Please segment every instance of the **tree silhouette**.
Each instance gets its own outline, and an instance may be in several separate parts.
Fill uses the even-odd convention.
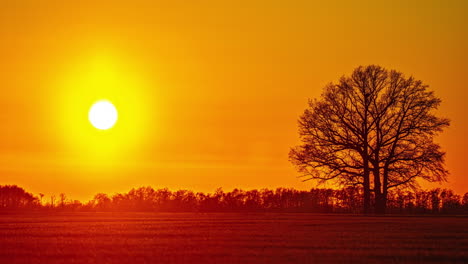
[[[0,212],[9,211],[21,211],[74,212],[80,211],[85,212],[107,211],[118,212],[252,212],[297,212],[320,213],[359,213],[362,207],[362,198],[363,191],[361,187],[348,187],[341,189],[326,189],[314,188],[308,191],[285,188],[253,190],[245,191],[237,188],[227,193],[220,188],[213,193],[195,193],[185,190],[171,191],[167,189],[160,189],[156,190],[150,187],[135,188],[126,193],[118,193],[111,196],[101,193],[96,194],[86,205],[76,200],[66,200],[66,195],[60,195],[59,203],[55,201],[46,205],[39,204],[39,199],[18,186],[0,186]],[[388,211],[392,213],[439,214],[468,214],[468,193],[459,195],[450,190],[444,189],[437,189],[425,191],[405,191],[399,189],[388,192]]]
[[[6,185],[4,186],[0,186],[0,210],[12,210],[31,209],[39,204],[39,199],[23,189],[15,185]]]
[[[44,194],[43,193],[39,193],[40,204],[42,205],[42,200],[44,196]]]
[[[392,188],[417,187],[416,179],[421,178],[432,182],[445,180],[448,173],[444,167],[444,154],[433,138],[450,124],[448,119],[438,117],[433,113],[438,107],[441,101],[433,92],[427,90],[428,86],[412,77],[406,78],[402,73],[392,70],[388,70],[376,65],[356,68],[350,76],[342,77],[337,84],[330,84],[326,86],[320,100],[309,100],[309,106],[299,120],[299,133],[302,144],[290,150],[290,160],[306,180],[314,179],[320,182],[331,181],[344,186],[363,186],[363,207],[365,214],[370,211],[372,195],[374,198],[375,212],[384,213],[386,209],[388,190]]]
[[[51,207],[54,207],[55,205],[56,196],[54,195],[53,195],[50,197],[51,201],[50,203]]]
[[[66,194],[62,193],[60,193],[59,196],[60,201],[60,205],[62,208],[65,207],[66,203]]]

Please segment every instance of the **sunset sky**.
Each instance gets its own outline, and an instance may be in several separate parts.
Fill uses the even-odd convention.
[[[376,64],[412,75],[428,84],[443,101],[439,114],[452,120],[451,127],[437,139],[447,153],[447,166],[451,173],[448,183],[430,186],[451,188],[458,193],[468,192],[468,178],[464,169],[468,164],[468,118],[466,114],[468,63],[468,1],[351,1],[21,1],[6,0],[0,4],[0,184],[17,184],[36,194],[57,195],[63,191],[72,199],[88,200],[97,192],[114,193],[149,185],[155,188],[188,189],[207,192],[223,186],[224,190],[287,187],[307,189],[315,186],[313,182],[301,182],[288,159],[289,148],[298,143],[297,119],[307,105],[308,98],[318,97],[325,85],[361,65]],[[116,126],[105,132],[96,130],[88,121],[88,109],[98,99],[108,99],[114,103],[120,115]]]

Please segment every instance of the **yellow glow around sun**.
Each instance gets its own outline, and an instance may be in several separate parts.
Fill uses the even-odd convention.
[[[70,64],[63,74],[57,84],[58,90],[62,92],[57,95],[58,108],[61,110],[56,112],[60,121],[60,133],[63,137],[64,146],[76,162],[89,164],[95,167],[115,166],[118,158],[135,158],[135,154],[145,146],[144,142],[152,132],[152,124],[151,120],[155,111],[152,105],[148,80],[144,76],[140,65],[128,58],[107,53],[106,55],[81,57],[75,62]]]
[[[117,110],[113,104],[107,100],[99,100],[98,102],[94,103],[91,107],[89,111],[88,117],[91,124],[98,129],[102,130],[106,130],[112,128],[115,124],[117,122],[118,116]]]

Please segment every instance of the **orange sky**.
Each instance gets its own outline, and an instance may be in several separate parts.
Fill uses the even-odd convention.
[[[380,5],[371,1],[348,1],[328,3],[308,1],[169,1],[160,4],[155,1],[88,1],[19,1],[2,1],[0,8],[0,121],[0,184],[17,184],[34,193],[57,194],[64,191],[70,198],[86,200],[98,192],[114,193],[126,191],[133,187],[146,186],[212,191],[219,186],[227,190],[234,188],[291,187],[306,189],[313,187],[313,182],[302,183],[287,158],[289,148],[297,143],[297,119],[307,105],[307,98],[317,97],[325,84],[351,72],[357,65],[376,64],[402,71],[424,81],[443,99],[440,114],[451,118],[453,125],[438,139],[447,153],[447,164],[451,174],[449,183],[441,185],[462,193],[468,191],[468,180],[465,176],[468,122],[464,109],[468,94],[466,83],[468,61],[467,1],[393,1]],[[94,135],[86,116],[92,99],[99,96],[113,99],[122,116],[110,136]]]

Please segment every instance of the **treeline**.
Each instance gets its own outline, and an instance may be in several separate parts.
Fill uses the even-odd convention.
[[[362,189],[351,187],[340,189],[321,189],[315,188],[307,191],[283,188],[279,188],[275,190],[266,189],[245,191],[238,189],[228,192],[218,189],[213,193],[194,192],[185,190],[171,191],[167,189],[154,189],[150,187],[143,187],[131,190],[127,193],[118,193],[111,196],[101,193],[95,195],[93,199],[86,203],[68,199],[65,194],[60,194],[58,198],[53,196],[47,201],[43,201],[43,195],[36,196],[15,185],[0,186],[0,211],[81,211],[85,212],[102,211],[171,212],[300,212],[323,213],[362,213]],[[394,191],[389,193],[388,208],[388,213],[413,214],[468,214],[468,192],[462,196],[455,194],[452,190],[440,188],[426,191]]]

